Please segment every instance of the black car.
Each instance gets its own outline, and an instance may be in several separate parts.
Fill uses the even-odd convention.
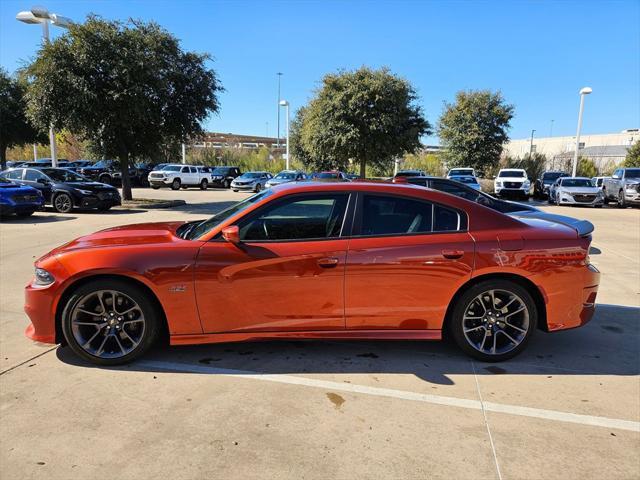
[[[122,177],[120,163],[118,160],[100,160],[91,166],[85,167],[81,167],[77,172],[90,179],[99,181],[99,182],[111,185],[117,185],[121,184]],[[131,166],[129,168],[129,177],[132,183],[139,183],[137,180],[137,171],[135,167]]]
[[[497,199],[487,194],[470,187],[467,185],[457,181],[440,177],[420,176],[422,177],[408,177],[402,178],[402,182],[422,186],[447,193],[475,202],[502,213],[530,212],[539,211],[535,208],[524,204]]]
[[[211,174],[211,186],[216,187],[230,188],[232,181],[237,177],[241,175],[241,171],[239,167],[229,166],[220,166],[214,168]]]
[[[560,171],[544,171],[541,175],[534,183],[534,192],[533,194],[535,198],[548,198],[549,189],[554,182],[559,178],[571,176],[568,173]]]
[[[113,206],[122,204],[118,190],[112,186],[92,181],[66,168],[51,168],[47,167],[31,168],[24,168],[20,167],[3,172],[4,177],[14,182],[36,188],[42,193],[46,204],[51,204],[55,210],[61,213],[69,213],[74,207],[84,209],[97,209],[103,211],[109,210]]]
[[[135,164],[135,181],[140,185],[145,187],[149,186],[148,176],[152,171],[161,170],[163,166],[170,165],[166,163],[140,162]]]

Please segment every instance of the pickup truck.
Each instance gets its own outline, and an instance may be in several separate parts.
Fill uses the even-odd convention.
[[[198,166],[177,164],[166,165],[162,170],[154,170],[148,174],[148,179],[149,183],[153,189],[158,189],[163,186],[170,187],[174,190],[185,189],[189,187],[198,187],[205,191],[212,182],[211,171],[209,167]]]
[[[640,205],[640,168],[619,168],[614,171],[612,177],[603,179],[602,190],[606,204],[610,201],[617,201],[619,207],[623,208],[631,204]]]

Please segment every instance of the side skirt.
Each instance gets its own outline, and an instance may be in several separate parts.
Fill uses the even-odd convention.
[[[441,330],[339,330],[329,331],[295,331],[220,333],[185,335],[174,335],[170,337],[170,345],[186,345],[267,340],[282,339],[349,340],[441,340],[442,336]]]

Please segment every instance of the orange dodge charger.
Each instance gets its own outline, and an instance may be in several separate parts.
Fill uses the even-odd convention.
[[[535,330],[556,331],[580,326],[592,319],[600,273],[589,261],[590,233],[562,223],[528,216],[508,216],[486,206],[442,192],[411,185],[357,182],[349,183],[291,183],[261,192],[203,221],[155,223],[116,227],[81,237],[51,251],[36,262],[35,277],[27,287],[25,309],[32,322],[25,334],[38,342],[68,344],[80,357],[100,365],[124,364],[142,355],[156,342],[168,336],[171,345],[275,339],[344,339],[437,340],[447,331],[463,351],[482,361],[502,361],[522,352]]]

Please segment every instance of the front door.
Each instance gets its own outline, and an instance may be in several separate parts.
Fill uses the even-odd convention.
[[[466,214],[443,206],[408,197],[364,194],[360,202],[348,254],[345,281],[346,329],[396,329],[409,330],[440,329],[448,304],[458,288],[470,278],[473,266],[474,242],[466,230]]]
[[[196,264],[196,296],[204,332],[334,330],[344,330],[344,273],[348,239],[341,236],[349,195],[344,193],[294,195],[270,203],[238,222],[241,242],[238,246],[216,238],[201,247]]]

